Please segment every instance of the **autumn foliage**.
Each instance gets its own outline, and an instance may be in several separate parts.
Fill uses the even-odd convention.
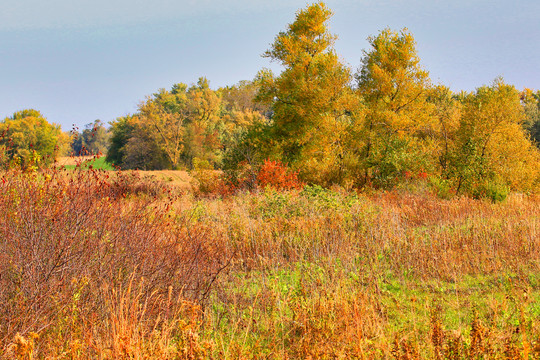
[[[94,170],[78,170],[74,172],[52,170],[38,173],[5,172],[1,174],[0,192],[0,280],[0,353],[14,351],[56,354],[61,357],[81,353],[89,355],[99,353],[110,358],[132,357],[128,354],[162,351],[166,358],[168,343],[189,329],[189,323],[177,324],[178,316],[197,317],[197,310],[209,293],[210,285],[226,262],[224,255],[202,227],[192,228],[187,219],[182,219],[173,212],[169,189],[147,183],[136,174],[126,173],[109,174]],[[160,348],[142,348],[141,338],[167,336],[166,343],[153,343]],[[30,340],[34,349],[23,349],[23,339],[33,334],[39,338]],[[14,344],[6,348],[17,337]]]
[[[288,169],[285,165],[278,161],[265,160],[258,172],[257,177],[257,183],[259,187],[264,188],[268,186],[278,190],[283,190],[300,189],[305,185],[298,179],[298,173]]]
[[[118,166],[110,172],[79,164],[74,170],[50,165],[59,151],[63,136],[35,110],[20,112],[0,123],[0,359],[226,359],[408,359],[540,359],[540,197],[540,152],[532,140],[540,137],[540,93],[521,91],[499,79],[474,91],[456,93],[441,85],[434,87],[417,54],[415,41],[410,31],[385,29],[371,38],[356,75],[337,55],[328,25],[332,12],[322,1],[301,9],[264,55],[284,67],[279,75],[263,69],[254,80],[212,91],[205,77],[192,86],[179,83],[155,93],[140,103],[136,113],[114,120],[108,136],[103,128],[99,139],[110,139],[107,158]],[[174,169],[161,178],[123,169]],[[182,168],[187,179],[184,187],[176,186],[172,175]],[[89,130],[80,145],[91,145]]]

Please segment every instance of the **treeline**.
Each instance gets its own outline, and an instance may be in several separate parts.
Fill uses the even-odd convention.
[[[235,86],[212,90],[206,78],[200,78],[196,85],[188,86],[181,83],[173,85],[170,91],[161,89],[141,103],[138,108],[138,112],[132,115],[119,118],[111,124],[111,137],[107,160],[127,169],[191,169],[195,163],[203,162],[214,168],[222,168],[226,154],[235,147],[244,132],[257,124],[266,123],[270,120],[266,116],[271,107],[255,104],[253,100],[257,92],[257,86],[252,82],[242,82]]]
[[[294,22],[277,35],[274,42],[264,56],[282,65],[283,71],[278,75],[267,69],[261,70],[254,80],[215,90],[211,89],[207,78],[202,78],[194,85],[176,84],[169,90],[161,89],[141,102],[136,113],[116,119],[108,130],[98,120],[72,138],[71,152],[77,154],[107,152],[107,160],[125,169],[222,169],[228,180],[239,187],[269,159],[289,166],[304,182],[326,186],[337,184],[348,187],[390,188],[414,178],[425,178],[442,197],[462,193],[474,196],[503,197],[510,190],[532,192],[540,181],[540,92],[527,89],[521,91],[499,79],[472,92],[455,93],[445,86],[432,83],[426,70],[421,66],[413,36],[406,28],[397,32],[387,28],[369,39],[370,48],[365,51],[357,71],[344,64],[334,49],[335,36],[329,32],[327,23],[333,13],[320,1],[299,11]],[[9,124],[21,116],[16,114],[1,125],[13,131]]]
[[[305,182],[323,185],[339,184],[348,186],[388,188],[414,177],[428,177],[441,194],[466,193],[476,196],[503,196],[508,190],[532,191],[539,181],[540,155],[532,142],[540,140],[539,92],[528,90],[521,92],[499,79],[472,92],[454,93],[444,86],[432,84],[427,71],[421,67],[413,36],[405,29],[398,32],[386,29],[369,39],[370,49],[366,50],[357,73],[342,63],[333,46],[336,37],[328,31],[327,23],[333,13],[322,3],[316,3],[297,13],[296,20],[280,33],[264,56],[281,64],[285,70],[278,75],[263,69],[254,81],[215,91],[211,90],[205,78],[189,88],[183,84],[175,85],[170,91],[162,90],[145,100],[135,115],[118,119],[112,125],[112,138],[108,159],[126,168],[191,168],[198,159],[228,172],[231,177],[255,170],[265,159],[278,160],[289,165]]]

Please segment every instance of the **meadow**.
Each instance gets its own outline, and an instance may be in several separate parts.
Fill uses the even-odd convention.
[[[503,204],[461,197],[443,201],[432,194],[425,183],[415,181],[400,189],[360,193],[339,188],[326,189],[316,186],[281,192],[270,187],[226,196],[198,195],[166,177],[162,180],[141,173],[59,168],[31,174],[13,170],[2,173],[0,207],[0,355],[6,359],[463,359],[531,359],[540,358],[540,200],[513,193]]]

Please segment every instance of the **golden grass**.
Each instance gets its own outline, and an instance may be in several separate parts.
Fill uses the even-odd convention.
[[[193,184],[193,179],[187,171],[179,170],[155,170],[153,171],[137,171],[143,176],[147,176],[153,178],[158,181],[164,182],[173,186],[181,192],[187,192],[192,190]]]
[[[90,156],[74,156],[60,157],[56,159],[56,165],[60,166],[73,165],[78,165],[76,164],[86,161],[91,160],[95,157],[92,155]]]
[[[513,195],[500,204],[463,198],[442,201],[426,191],[358,194],[340,189],[328,190],[315,187],[286,192],[269,189],[222,198],[200,198],[187,191],[188,174],[177,172],[150,173],[89,171],[61,172],[47,171],[41,174],[2,173],[0,208],[0,357],[10,359],[363,359],[537,359],[540,353],[540,198]]]

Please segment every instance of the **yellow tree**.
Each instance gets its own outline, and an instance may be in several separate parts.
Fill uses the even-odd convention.
[[[187,92],[189,118],[186,124],[186,134],[184,155],[188,164],[192,165],[195,158],[206,161],[213,165],[220,162],[221,152],[220,154],[221,143],[220,134],[223,128],[223,124],[220,112],[221,106],[221,99],[218,93],[210,88],[208,80],[202,76],[198,81],[196,85],[191,86]]]
[[[59,155],[63,155],[66,151],[69,139],[68,135],[61,130],[60,125],[49,123],[45,117],[39,111],[32,109],[29,109],[16,112],[10,117],[5,118],[0,124],[0,162],[8,162],[12,160],[18,163],[21,167],[26,168],[43,164],[48,165],[52,163]]]
[[[170,91],[163,89],[149,97],[139,107],[139,112],[137,116],[139,127],[148,133],[146,138],[153,138],[159,149],[165,153],[172,167],[177,168],[182,165],[191,166],[194,157],[196,157],[214,162],[218,161],[216,153],[220,146],[219,136],[218,135],[220,122],[219,111],[221,104],[221,100],[217,93],[210,88],[206,78],[200,78],[197,84],[189,87],[181,83],[174,85]]]
[[[539,163],[540,159],[539,153],[528,137],[522,126],[525,116],[520,100],[520,94],[513,86],[505,84],[502,79],[498,79],[490,86],[484,86],[477,89],[474,93],[462,94],[462,114],[456,138],[456,146],[451,164],[450,173],[455,182],[456,191],[468,193],[479,197],[488,196],[495,200],[501,200],[509,190],[531,191],[538,182],[540,173]]]
[[[144,102],[139,105],[139,112],[137,119],[141,127],[145,128],[149,134],[152,134],[158,147],[166,154],[170,163],[174,169],[178,168],[180,164],[182,152],[184,151],[185,123],[188,117],[187,98],[185,91],[186,87],[184,84],[176,84],[173,88],[171,92],[162,89]]]
[[[433,143],[424,141],[432,130],[434,119],[432,115],[433,106],[428,100],[430,93],[430,83],[428,72],[422,69],[416,50],[416,44],[412,35],[405,29],[398,33],[386,28],[377,36],[368,38],[371,47],[370,51],[364,51],[361,68],[356,77],[358,84],[358,92],[366,108],[365,115],[356,125],[354,133],[357,151],[361,160],[360,164],[362,175],[361,182],[373,182],[379,186],[392,186],[404,171],[423,163],[422,166],[428,166],[422,155],[429,153]]]
[[[455,146],[456,137],[459,127],[461,116],[461,103],[450,89],[445,86],[440,85],[433,88],[429,100],[433,104],[435,108],[434,114],[437,121],[433,126],[435,135],[438,139],[438,152],[434,153],[438,156],[438,163],[440,170],[440,174],[447,180],[449,176],[448,173],[451,154]]]
[[[327,23],[333,13],[321,2],[310,5],[297,13],[295,21],[289,25],[287,30],[278,34],[271,48],[263,55],[279,63],[285,68],[277,78],[269,71],[262,71],[259,75],[260,87],[258,99],[270,103],[273,111],[271,131],[274,155],[299,170],[303,178],[316,183],[326,183],[340,180],[343,154],[343,138],[348,120],[347,109],[351,108],[352,95],[349,85],[351,78],[350,70],[341,63],[333,47],[336,37],[329,32]]]

